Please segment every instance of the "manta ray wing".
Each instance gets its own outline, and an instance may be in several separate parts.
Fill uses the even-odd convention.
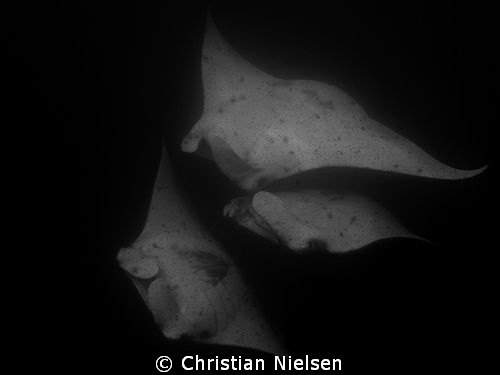
[[[214,25],[213,21],[209,19],[203,47],[202,70],[204,93],[204,114],[183,141],[182,149],[187,152],[195,152],[201,139],[205,139],[211,148],[213,154],[223,155],[229,148],[220,149],[220,145],[225,144],[254,171],[244,176],[236,173],[220,164],[221,157],[215,161],[226,175],[246,190],[256,190],[275,180],[308,170],[325,167],[359,167],[438,179],[458,179],[470,177],[482,172],[485,167],[473,170],[462,170],[450,167],[435,159],[416,145],[368,116],[353,99],[336,87],[317,81],[278,79],[261,71],[242,58],[226,43]]]

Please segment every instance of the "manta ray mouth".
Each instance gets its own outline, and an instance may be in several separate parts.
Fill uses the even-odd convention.
[[[136,288],[146,304],[151,311],[151,306],[149,302],[148,293],[149,286],[150,286],[155,279],[156,278],[146,279],[148,280],[142,279],[141,279],[132,275],[128,274],[129,279],[131,280],[133,284]]]
[[[248,209],[248,214],[247,216],[251,219],[261,228],[272,235],[277,238],[274,234],[274,232],[272,228],[262,216],[253,208],[252,204],[249,204]]]
[[[225,217],[228,217],[241,226],[259,234],[264,237],[276,243],[280,243],[280,239],[275,234],[271,227],[256,211],[252,206],[250,197],[243,197],[234,199],[224,207],[223,213]]]
[[[323,240],[319,239],[310,239],[308,242],[308,250],[313,251],[319,251],[324,252],[322,251],[327,251],[328,249],[327,243]]]

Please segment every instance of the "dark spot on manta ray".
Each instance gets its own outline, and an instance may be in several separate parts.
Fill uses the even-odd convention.
[[[201,251],[194,252],[192,257],[196,258],[197,263],[192,266],[196,271],[203,271],[206,275],[208,279],[207,282],[213,286],[217,285],[227,274],[229,269],[228,263],[223,259],[209,252],[199,250]]]
[[[292,150],[290,150],[289,153],[290,155],[294,155],[296,153]]]
[[[288,143],[289,141],[289,139],[286,135],[285,137],[284,135],[283,140],[284,143]]]
[[[328,215],[327,215],[329,219],[333,219],[333,214],[330,212],[328,212]]]
[[[320,103],[327,108],[333,110],[335,109],[335,106],[334,106],[332,101],[330,100],[328,101]]]
[[[392,166],[396,169],[399,168],[399,164],[395,164]]]
[[[317,239],[312,239],[308,241],[308,246],[309,250],[315,251],[326,250],[327,248],[327,246],[325,242],[321,240]]]
[[[357,217],[358,216],[353,216],[350,220],[349,225],[351,225],[356,221]]]
[[[319,114],[315,113],[315,116],[318,120],[320,118]]]
[[[219,107],[218,112],[222,114],[224,111],[221,107],[220,109]]]
[[[280,118],[279,121],[281,123],[285,123],[285,120]]]

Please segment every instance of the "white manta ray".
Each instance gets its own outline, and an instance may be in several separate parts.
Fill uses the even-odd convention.
[[[371,118],[353,99],[336,87],[321,82],[304,80],[282,80],[262,72],[238,55],[223,39],[209,17],[203,46],[202,65],[202,76],[204,92],[204,113],[182,142],[182,151],[195,152],[202,140],[206,141],[217,164],[224,174],[244,189],[253,191],[259,189],[275,180],[304,171],[325,167],[358,167],[440,179],[459,179],[473,176],[485,169],[467,170],[455,169],[437,161],[413,143]]]
[[[122,268],[127,271],[166,337],[174,339],[184,336],[197,341],[253,348],[272,353],[279,354],[284,352],[280,344],[260,312],[251,291],[245,284],[234,263],[222,249],[204,230],[190,208],[183,200],[174,181],[167,155],[164,148],[158,171],[146,224],[140,236],[130,247],[124,248],[118,253],[118,260]]]
[[[374,202],[366,198],[354,195],[338,194],[326,191],[307,190],[295,192],[279,192],[273,193],[261,191],[252,196],[234,199],[224,209],[225,216],[229,216],[240,225],[274,242],[282,244],[297,252],[314,249],[323,249],[333,253],[343,253],[361,248],[376,241],[386,238],[404,237],[408,238],[423,239],[411,233],[401,225],[385,210]]]

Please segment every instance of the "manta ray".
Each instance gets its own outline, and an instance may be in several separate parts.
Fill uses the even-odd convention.
[[[205,230],[187,202],[183,198],[175,182],[168,157],[167,150],[163,148],[161,160],[158,170],[145,227],[137,239],[131,246],[121,249],[117,257],[119,264],[127,273],[152,313],[164,336],[171,339],[188,338],[195,341],[251,348],[280,355],[285,352],[281,344],[258,307],[256,299],[251,290],[245,283],[234,262],[222,247]]]
[[[412,238],[427,241],[410,232],[404,227],[382,207],[375,202],[367,198],[355,195],[334,193],[330,191],[310,190],[289,192],[289,191],[272,193],[264,191],[260,191],[252,196],[247,196],[234,199],[224,208],[224,215],[230,217],[240,225],[276,243],[280,243],[294,251],[299,252],[310,250],[326,249],[336,253],[344,253],[361,248],[371,243],[387,238]]]
[[[431,178],[446,179],[458,179],[470,177],[481,173],[485,167],[474,170],[461,170],[450,167],[436,160],[410,141],[370,117],[354,99],[336,87],[321,82],[304,80],[283,80],[264,73],[245,60],[228,45],[217,30],[211,17],[208,17],[202,55],[202,78],[204,93],[204,111],[201,118],[188,133],[182,143],[181,149],[186,152],[196,152],[202,140],[207,143],[215,161],[223,173],[245,190],[253,191],[263,187],[275,180],[313,169],[328,167],[349,167],[366,168]]]

